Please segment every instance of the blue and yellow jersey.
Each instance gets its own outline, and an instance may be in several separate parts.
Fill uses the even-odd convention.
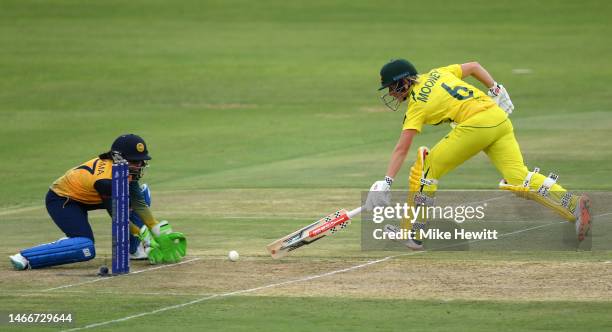
[[[103,205],[110,211],[110,203],[112,192],[112,160],[106,159],[94,158],[76,167],[69,170],[62,176],[52,183],[50,189],[58,195],[64,197],[89,205]],[[132,181],[130,175],[130,207],[136,212],[146,225],[152,227],[157,223],[145,201],[137,181]]]
[[[462,123],[476,114],[498,106],[492,99],[479,89],[462,80],[462,71],[460,65],[456,64],[433,69],[427,73],[418,76],[417,82],[411,89],[407,100],[408,106],[402,129],[414,129],[420,132],[424,124],[436,125],[446,122]]]
[[[104,159],[94,158],[76,167],[69,170],[62,176],[55,181],[49,188],[59,196],[70,198],[81,203],[94,205],[103,203],[103,199],[98,191],[95,187],[96,183],[101,180],[106,180],[111,181],[112,177],[112,161]]]

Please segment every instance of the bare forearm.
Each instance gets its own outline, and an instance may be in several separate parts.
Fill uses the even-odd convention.
[[[488,88],[494,87],[493,86],[495,81],[489,73],[482,67],[478,67],[473,74],[474,77],[482,83]]]
[[[403,130],[392,154],[390,162],[387,169],[386,176],[387,176],[393,179],[399,171],[404,161],[412,143],[413,138],[417,133],[417,131],[413,129],[406,129],[408,130]]]
[[[390,162],[387,170],[386,175],[394,179],[397,173],[398,173],[402,166],[408,152],[407,150],[404,150],[400,147],[396,147],[392,154]]]
[[[461,65],[463,73],[463,78],[468,76],[472,76],[475,78],[488,88],[492,88],[495,82],[493,78],[485,68],[481,66],[478,62],[472,62],[466,63]]]

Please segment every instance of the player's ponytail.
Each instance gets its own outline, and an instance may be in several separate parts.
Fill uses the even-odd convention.
[[[125,160],[122,155],[119,151],[111,151],[113,150],[106,152],[99,155],[98,156],[99,160],[100,159],[112,160],[114,162],[125,161]]]
[[[109,151],[98,155],[98,158],[101,159],[111,160],[113,159],[112,155],[112,151]]]

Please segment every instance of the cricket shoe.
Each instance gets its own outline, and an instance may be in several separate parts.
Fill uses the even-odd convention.
[[[148,259],[148,255],[144,246],[143,242],[141,241],[138,245],[135,252],[132,254],[130,254],[130,260],[144,260]]]
[[[392,240],[401,243],[407,247],[408,248],[417,251],[424,250],[424,247],[421,241],[409,238],[407,239],[394,239]],[[399,227],[391,224],[388,224],[383,227],[383,231],[384,233],[388,233],[403,234],[403,230]]]
[[[13,266],[16,270],[24,270],[29,268],[29,264],[28,260],[19,253],[16,254],[11,256],[9,256],[11,262]]]
[[[589,231],[591,227],[591,219],[592,219],[590,211],[590,198],[584,194],[580,196],[574,211],[574,215],[576,218],[575,225],[576,229],[576,233],[578,237],[578,241],[583,241]]]

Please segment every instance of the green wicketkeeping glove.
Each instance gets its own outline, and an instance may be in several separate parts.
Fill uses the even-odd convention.
[[[163,263],[164,261],[164,257],[162,252],[160,248],[156,247],[157,248],[151,248],[148,252],[148,259],[150,263],[154,265]]]
[[[163,258],[163,254],[160,248],[159,244],[155,239],[152,232],[148,229],[146,225],[142,226],[139,232],[138,237],[143,244],[146,253],[150,264],[158,264],[163,263],[164,259]]]
[[[162,254],[164,263],[175,263],[180,262],[182,258],[186,255],[186,251],[187,243],[184,234],[177,232],[173,232],[168,234],[162,234],[155,239],[159,245],[160,250]]]
[[[169,234],[170,239],[175,243],[175,248],[182,259],[186,254],[187,248],[187,242],[186,238],[184,234],[180,232],[176,232]]]
[[[150,230],[158,244],[163,257],[163,262],[168,263],[178,263],[186,254],[186,248],[187,246],[186,239],[183,233],[177,232],[173,232],[172,228],[168,222],[164,220],[162,220]]]

